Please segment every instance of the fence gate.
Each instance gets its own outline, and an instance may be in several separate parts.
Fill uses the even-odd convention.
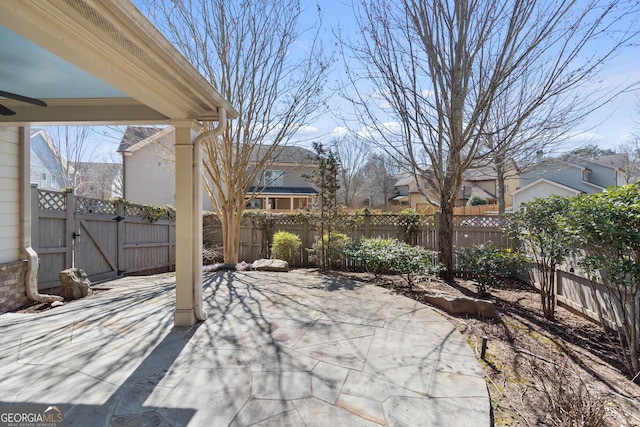
[[[72,235],[74,247],[74,255],[73,266],[84,269],[91,282],[107,280],[118,277],[120,273],[118,268],[119,228],[122,217],[118,215],[117,208],[114,202],[80,198],[76,198],[75,226]]]
[[[171,213],[158,213],[157,208],[132,204],[117,200],[113,201],[77,197],[72,193],[57,192],[41,190],[32,184],[32,245],[39,257],[38,286],[40,291],[54,292],[59,286],[59,271],[73,267],[84,269],[92,283],[116,278],[124,274],[139,274],[172,270],[175,265],[175,222]]]

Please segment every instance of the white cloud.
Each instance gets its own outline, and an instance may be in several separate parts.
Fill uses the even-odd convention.
[[[337,126],[330,132],[330,136],[333,137],[340,137],[345,136],[351,133],[352,132],[348,129],[342,126]]]
[[[317,127],[309,125],[304,125],[300,127],[297,132],[298,132],[302,134],[315,134],[319,132],[319,130]]]
[[[376,140],[380,138],[381,134],[384,134],[385,138],[398,137],[401,135],[402,127],[399,122],[392,121],[388,122],[381,123],[375,126],[368,126],[364,127],[358,132],[358,136],[366,140]]]
[[[616,146],[619,146],[629,144],[635,141],[635,136],[631,133],[622,133],[617,139],[615,143]]]

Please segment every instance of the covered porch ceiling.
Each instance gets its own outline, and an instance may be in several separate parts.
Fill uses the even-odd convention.
[[[237,117],[237,112],[161,34],[128,0],[2,0],[0,6],[0,90],[44,101],[48,106],[42,107],[0,96],[0,104],[15,112],[15,115],[0,115],[0,124],[23,125],[39,124],[167,123],[173,120],[217,121],[219,107],[226,110],[228,120]]]

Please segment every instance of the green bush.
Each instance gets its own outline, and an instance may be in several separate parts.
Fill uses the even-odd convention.
[[[299,256],[299,252],[301,245],[301,238],[295,234],[285,231],[279,231],[273,234],[273,243],[271,247],[271,258],[285,260],[291,265],[294,263]]]
[[[489,202],[486,198],[479,196],[473,196],[467,201],[467,206],[476,206],[485,205],[489,204]]]
[[[521,252],[507,248],[496,248],[492,243],[485,246],[475,246],[457,251],[459,266],[461,271],[472,274],[477,282],[477,293],[482,296],[488,294],[492,288],[503,285],[505,280],[522,269],[526,262],[526,258]]]
[[[329,234],[324,234],[322,239],[316,238],[312,248],[309,251],[309,257],[310,261],[315,263],[325,269],[339,267],[342,262],[342,248],[350,242],[350,237],[343,233],[336,232],[332,232]]]
[[[377,275],[385,273],[406,275],[405,279],[411,285],[415,276],[433,275],[440,271],[441,266],[433,261],[438,253],[418,246],[413,246],[395,239],[363,238],[358,241],[348,244],[343,249],[343,253],[349,257],[357,265]]]
[[[570,199],[566,197],[552,196],[544,199],[536,199],[523,205],[521,209],[510,215],[511,223],[511,230],[519,240],[527,257],[533,264],[536,269],[530,269],[530,275],[531,283],[536,283],[540,294],[543,313],[546,318],[553,319],[555,315],[556,297],[555,291],[556,277],[556,269],[572,254],[574,245],[571,241],[570,235],[563,225],[563,216],[569,209]]]
[[[580,248],[581,257],[580,264],[585,269],[592,283],[592,291],[604,292],[606,296],[603,300],[608,301],[606,309],[610,312],[619,312],[619,307],[625,307],[626,315],[612,315],[616,320],[617,354],[629,374],[636,375],[640,370],[640,334],[638,327],[640,320],[640,312],[637,307],[640,296],[640,184],[635,184],[609,188],[597,194],[586,194],[571,198],[568,211],[563,218],[565,227],[572,238],[572,244]],[[598,314],[601,320],[604,315],[598,307]]]

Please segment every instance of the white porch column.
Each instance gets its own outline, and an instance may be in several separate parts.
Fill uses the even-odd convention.
[[[294,197],[290,197],[290,210],[293,210],[294,208]]]
[[[174,318],[175,326],[189,326],[201,319],[202,295],[202,271],[201,267],[202,251],[202,216],[201,173],[200,156],[196,155],[193,143],[197,134],[197,123],[190,121],[172,122],[175,128],[176,184],[176,303]]]

